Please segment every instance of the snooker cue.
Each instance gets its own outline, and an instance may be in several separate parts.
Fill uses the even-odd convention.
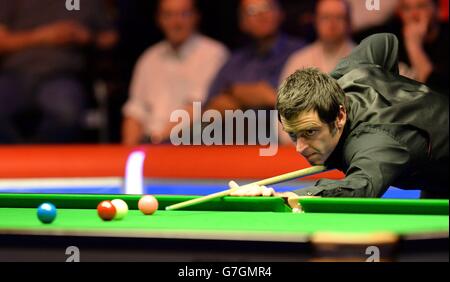
[[[313,166],[308,168],[307,168],[265,179],[255,182],[234,188],[215,193],[209,195],[194,199],[186,201],[166,207],[166,210],[175,210],[190,206],[197,204],[202,203],[218,198],[222,197],[227,196],[232,192],[239,189],[243,188],[248,185],[253,185],[264,186],[271,185],[283,182],[290,180],[307,176],[325,171],[327,167],[321,166]]]

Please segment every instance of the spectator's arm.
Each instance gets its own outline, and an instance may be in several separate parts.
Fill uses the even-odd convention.
[[[274,107],[276,102],[276,90],[271,85],[266,82],[259,82],[255,83],[238,83],[231,86],[228,90],[221,93],[210,100],[207,104],[207,109],[214,109],[223,113],[226,110],[231,110],[262,107]]]
[[[106,30],[108,31],[103,31],[98,34],[96,38],[96,45],[99,49],[103,49],[104,50],[113,48],[117,43],[119,39],[119,35],[118,34],[115,30]]]
[[[223,115],[226,109],[227,110],[235,110],[240,109],[240,106],[236,99],[232,97],[229,93],[224,92],[220,94],[211,99],[206,105],[206,109],[204,110],[210,110],[212,109],[218,111]]]
[[[268,83],[264,81],[253,83],[241,83],[235,84],[231,87],[230,92],[231,96],[235,98],[238,103],[240,104],[240,108],[247,108],[268,107],[274,107],[276,100],[276,90]]]
[[[35,46],[45,45],[56,46],[61,45],[76,44],[83,45],[88,43],[91,38],[90,32],[83,26],[75,22],[66,20],[64,21],[60,21],[45,25],[26,31],[13,32],[4,25],[0,25],[0,53],[6,53],[15,52]]]
[[[8,53],[9,52],[13,52],[28,48],[39,44],[40,40],[35,31],[18,32],[14,33],[10,31],[6,26],[0,24],[0,54]]]
[[[416,73],[416,78],[419,82],[426,83],[433,71],[433,65],[431,61],[422,46],[418,44],[406,43],[406,48],[410,62],[412,66]]]
[[[148,67],[152,63],[147,61],[145,57],[141,57],[137,63],[134,71],[130,88],[129,100],[124,105],[122,110],[123,114],[122,131],[122,144],[135,145],[139,144],[145,133],[144,130],[144,126],[149,109],[147,107],[147,102],[146,98],[149,94],[147,84],[148,79],[147,78],[149,74]]]
[[[132,117],[124,117],[124,118],[122,126],[122,144],[131,146],[138,145],[140,142],[143,136],[143,129],[141,124],[140,121],[139,121]]]
[[[97,48],[104,50],[113,48],[117,43],[119,39],[119,36],[113,23],[114,19],[113,15],[114,13],[104,0],[100,1],[88,1],[87,6],[91,13],[89,23],[89,28],[94,35],[95,33],[94,42]]]

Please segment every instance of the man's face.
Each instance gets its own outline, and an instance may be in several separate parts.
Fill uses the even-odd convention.
[[[194,32],[197,26],[198,16],[191,0],[163,0],[160,5],[158,15],[158,21],[159,25],[166,37],[168,41],[174,45],[179,45],[185,42]]]
[[[316,111],[301,113],[298,117],[291,120],[287,120],[281,117],[281,120],[284,130],[289,134],[296,144],[296,151],[307,159],[311,165],[323,165],[332,153],[336,147],[342,134],[343,129],[346,121],[346,113],[342,106],[342,109],[334,124],[334,129],[328,124],[321,121]]]
[[[344,2],[340,0],[323,0],[325,1],[320,1],[316,8],[316,27],[319,39],[327,43],[335,43],[339,42],[343,40],[347,37],[350,28],[349,23],[349,17],[347,8]]]
[[[429,26],[433,19],[433,17],[436,17],[436,9],[435,5],[432,0],[401,0],[399,6],[399,15],[404,25],[411,23],[424,22]]]
[[[242,0],[241,5],[241,30],[256,39],[264,39],[268,37],[272,36],[277,33],[282,20],[282,15],[280,10],[276,3],[272,0]]]

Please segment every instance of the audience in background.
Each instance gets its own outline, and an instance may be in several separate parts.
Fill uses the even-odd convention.
[[[178,108],[192,112],[192,101],[203,102],[203,109],[232,110],[237,109],[248,110],[273,109],[279,82],[298,68],[313,66],[329,73],[340,58],[348,54],[353,46],[351,38],[356,42],[374,33],[389,32],[397,34],[400,41],[399,50],[400,74],[419,81],[444,94],[448,94],[448,0],[400,0],[380,1],[380,10],[367,10],[366,0],[241,0],[237,1],[183,0],[139,1],[115,0],[98,0],[82,1],[81,10],[66,10],[66,0],[0,0],[0,144],[88,142],[85,128],[81,130],[82,124],[90,115],[86,115],[86,106],[93,103],[92,76],[107,70],[97,78],[112,78],[116,85],[107,84],[103,111],[108,113],[109,129],[114,128],[114,138],[110,130],[102,140],[132,145],[147,141],[158,143],[166,141],[174,124],[169,122],[170,114]],[[198,29],[233,48],[242,44],[242,32],[250,40],[248,45],[235,51],[229,59],[227,49],[222,44],[199,33]],[[118,37],[106,7],[114,9],[121,38],[120,44],[115,48]],[[304,43],[284,33],[280,29],[313,43],[303,49]],[[199,9],[207,12],[199,28]],[[146,50],[148,46],[161,40],[163,34],[166,39]],[[286,8],[283,12],[280,3]]]
[[[79,133],[86,95],[86,90],[82,81],[87,63],[84,51],[89,48],[109,49],[117,42],[117,35],[105,14],[104,3],[100,0],[84,1],[81,9],[77,11],[70,11],[66,9],[65,1],[55,0],[0,0],[0,143],[58,143],[79,141]]]
[[[304,43],[281,32],[280,27],[283,17],[283,13],[277,1],[273,0],[242,0],[240,4],[240,24],[241,30],[251,37],[251,43],[233,53],[230,59],[218,74],[210,89],[207,103],[208,107],[219,111],[239,109],[257,109],[274,108],[276,97],[276,91],[280,77],[281,71],[290,55],[304,46]]]
[[[398,35],[400,42],[399,52],[400,70],[401,74],[418,81],[426,84],[437,91],[448,95],[449,58],[448,54],[449,50],[448,37],[448,24],[438,22],[438,0],[400,0],[398,9],[398,13],[402,24],[401,30]]]
[[[324,72],[328,73],[332,71],[340,60],[349,54],[355,45],[352,41],[350,35],[351,8],[346,0],[319,0],[316,7],[315,22],[315,27],[317,35],[317,40],[310,45],[301,50],[294,53],[288,60],[282,73],[281,82],[297,70],[306,67],[315,67]]]
[[[155,143],[159,143],[168,139],[173,125],[170,121],[170,115],[174,110],[181,109],[192,111],[192,102],[203,102],[206,96],[211,81],[226,60],[228,55],[226,48],[220,43],[202,35],[197,32],[197,27],[199,19],[199,15],[193,0],[161,0],[159,4],[157,19],[160,27],[166,36],[165,40],[149,48],[138,61],[135,68],[130,89],[130,97],[123,109],[124,118],[123,127],[123,144],[133,145],[148,141]]]

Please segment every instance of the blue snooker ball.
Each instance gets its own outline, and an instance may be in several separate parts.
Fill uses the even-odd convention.
[[[57,213],[57,209],[56,208],[53,204],[49,203],[43,203],[38,207],[37,212],[38,219],[42,222],[47,224],[53,222],[56,217]]]

